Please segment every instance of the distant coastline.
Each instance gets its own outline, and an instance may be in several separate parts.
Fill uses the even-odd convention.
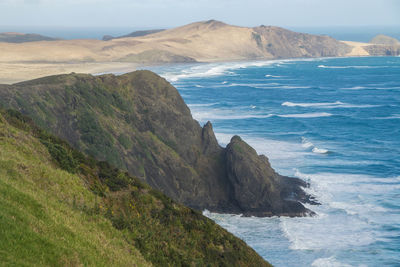
[[[127,26],[111,27],[84,27],[40,26],[11,26],[0,26],[0,32],[9,32],[32,33],[48,36],[54,38],[58,38],[67,40],[76,39],[94,39],[101,40],[106,35],[118,36],[127,34],[128,32],[149,30],[166,27],[162,25],[157,25],[153,27],[131,27]],[[379,34],[383,34],[391,36],[400,40],[400,28],[396,26],[332,26],[311,27],[286,26],[287,29],[298,32],[302,32],[310,34],[321,35],[328,35],[338,40],[345,40],[357,42],[367,42],[375,36]]]
[[[364,43],[351,41],[340,41],[326,35],[317,35],[295,32],[279,27],[262,25],[258,27],[249,28],[230,25],[219,21],[211,20],[189,24],[179,27],[158,32],[154,31],[144,31],[146,35],[123,35],[117,38],[106,41],[90,39],[31,41],[30,35],[25,36],[28,42],[22,43],[12,43],[0,42],[0,48],[2,52],[0,56],[0,84],[11,84],[50,75],[71,73],[71,72],[92,74],[108,72],[127,72],[155,65],[207,62],[227,62],[260,61],[279,59],[346,57],[391,55],[395,56],[400,54],[400,45]]]
[[[13,84],[29,80],[52,75],[75,73],[83,73],[95,75],[110,74],[120,75],[137,70],[146,69],[151,69],[157,67],[169,66],[196,65],[224,63],[236,63],[240,64],[245,63],[270,62],[285,60],[286,61],[318,60],[334,58],[349,58],[366,57],[364,56],[343,56],[339,57],[327,57],[305,58],[287,58],[279,59],[249,60],[229,60],[209,62],[176,63],[164,63],[142,64],[134,63],[112,62],[104,62],[64,63],[6,63],[0,62],[0,84]]]

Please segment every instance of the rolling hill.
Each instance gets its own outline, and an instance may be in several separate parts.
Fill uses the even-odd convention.
[[[0,33],[0,42],[13,43],[22,43],[29,42],[48,41],[54,41],[58,39],[54,38],[53,38],[37,34],[27,34],[12,32],[7,32],[3,33]]]

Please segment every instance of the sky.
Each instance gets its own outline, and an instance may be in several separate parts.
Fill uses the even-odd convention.
[[[400,26],[400,0],[140,0],[4,0],[0,0],[0,26],[54,26],[77,27],[110,27],[165,28],[178,26],[197,21],[212,19],[220,20],[230,24],[245,26],[269,25],[307,27],[340,26],[364,26],[368,25],[383,26]]]

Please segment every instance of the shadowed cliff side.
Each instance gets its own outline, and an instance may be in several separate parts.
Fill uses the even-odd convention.
[[[307,184],[299,180],[280,176],[271,168],[266,157],[257,155],[253,149],[238,138],[233,138],[230,144],[224,149],[218,145],[210,122],[202,127],[192,117],[190,111],[176,89],[164,79],[149,71],[138,71],[119,76],[109,75],[95,76],[80,74],[52,76],[8,86],[4,85],[0,86],[0,104],[7,107],[12,107],[32,117],[36,123],[68,141],[76,148],[101,160],[105,160],[118,167],[125,169],[176,200],[198,210],[208,209],[212,211],[262,216],[282,215],[295,216],[303,216],[311,213],[300,202],[313,202],[300,187]]]

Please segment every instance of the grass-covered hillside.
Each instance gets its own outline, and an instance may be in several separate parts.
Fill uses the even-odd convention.
[[[94,160],[73,149],[65,142],[36,127],[30,119],[12,110],[0,110],[0,265],[9,266],[212,266],[269,266],[266,262],[242,241],[229,233],[199,213],[176,203],[167,197],[123,171],[114,168],[107,163]]]

